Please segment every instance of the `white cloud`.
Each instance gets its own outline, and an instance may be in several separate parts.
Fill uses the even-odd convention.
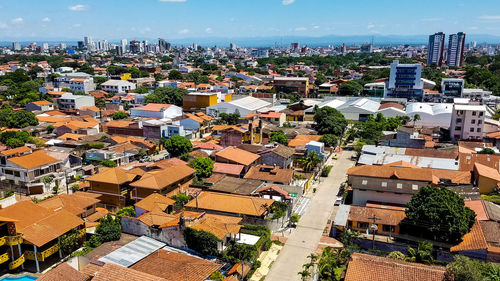
[[[23,18],[19,17],[17,18],[15,18],[10,21],[14,24],[19,24],[23,23],[24,19],[23,21]]]
[[[317,25],[316,25],[312,27],[314,28],[312,29],[317,29],[321,27]]]
[[[76,4],[78,5],[70,6],[68,8],[69,10],[74,11],[84,11],[88,9],[88,6],[80,4]]]
[[[206,33],[212,33],[213,31],[213,29],[209,27],[208,26],[205,30]]]
[[[81,24],[77,23],[72,25],[74,26],[72,27],[81,27]]]
[[[185,2],[188,0],[158,0],[161,2]]]
[[[285,5],[289,5],[295,2],[295,0],[282,0],[282,4]]]
[[[46,17],[41,20],[44,22],[51,22],[51,19],[48,17]]]
[[[371,29],[375,28],[375,25],[371,23],[367,25],[367,29]]]
[[[177,32],[180,34],[185,34],[189,33],[189,29],[182,29]]]
[[[304,31],[308,29],[304,27],[303,27],[297,27],[296,26],[295,31]]]
[[[483,15],[479,17],[479,19],[484,20],[500,20],[500,15]]]

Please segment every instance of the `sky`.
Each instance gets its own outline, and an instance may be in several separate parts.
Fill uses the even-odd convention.
[[[96,40],[104,39],[113,40],[124,38],[163,38],[168,39],[222,37],[314,36],[337,35],[415,35],[430,34],[441,31],[448,34],[462,31],[468,34],[479,34],[500,35],[500,0],[412,0],[214,0],[53,0],[0,0],[0,41],[11,40],[50,39],[80,39],[87,35]]]

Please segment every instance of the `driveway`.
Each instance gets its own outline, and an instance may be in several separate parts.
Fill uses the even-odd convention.
[[[328,159],[329,165],[334,164],[328,178],[323,178],[316,192],[304,214],[301,217],[297,227],[289,236],[277,259],[274,263],[265,280],[269,281],[300,280],[298,273],[302,270],[302,265],[308,262],[307,256],[315,251],[332,212],[334,208],[334,203],[341,183],[345,182],[347,177],[346,171],[355,164],[350,158],[356,152],[350,151],[343,151],[338,160]]]

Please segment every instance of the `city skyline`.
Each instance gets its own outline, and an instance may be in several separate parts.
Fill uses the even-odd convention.
[[[0,5],[6,16],[0,22],[0,36],[3,40],[73,40],[89,35],[97,39],[118,40],[122,38],[165,38],[171,40],[226,37],[232,38],[249,37],[322,37],[331,35],[344,36],[375,36],[396,35],[414,36],[442,32],[449,34],[461,31],[472,35],[476,34],[496,36],[500,36],[500,14],[491,12],[500,9],[500,2],[496,0],[485,0],[482,4],[465,7],[466,2],[448,1],[421,1],[417,7],[412,3],[398,2],[387,0],[374,2],[362,1],[337,3],[333,1],[275,0],[236,1],[168,0],[145,0],[139,5],[131,1],[121,1],[119,6],[113,1],[67,1],[57,0],[46,2],[26,0],[21,3],[17,2],[0,1]]]

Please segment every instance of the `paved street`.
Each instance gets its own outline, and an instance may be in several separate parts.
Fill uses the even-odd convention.
[[[302,270],[302,265],[307,262],[307,256],[316,250],[318,244],[328,220],[333,210],[336,197],[341,183],[346,180],[346,171],[355,164],[349,158],[356,152],[344,151],[338,160],[329,160],[329,164],[333,163],[333,167],[328,178],[322,180],[316,193],[309,203],[309,205],[300,220],[297,227],[290,235],[265,280],[269,281],[300,280],[300,276],[297,273]]]

